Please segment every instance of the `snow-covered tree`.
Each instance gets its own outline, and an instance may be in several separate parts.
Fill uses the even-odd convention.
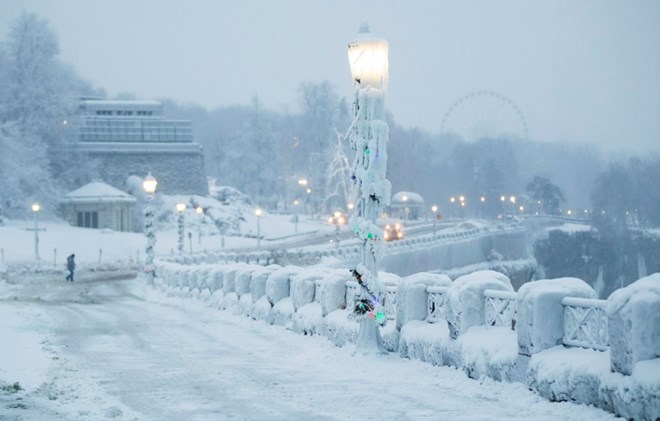
[[[334,209],[343,208],[349,203],[353,203],[355,199],[352,194],[353,190],[353,186],[350,179],[351,171],[351,166],[345,150],[346,146],[344,143],[344,136],[336,131],[336,143],[333,155],[327,170],[326,177],[326,195],[324,205],[324,209]]]

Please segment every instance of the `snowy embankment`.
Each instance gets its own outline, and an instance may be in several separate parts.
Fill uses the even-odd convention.
[[[649,321],[642,326],[647,332],[639,346],[633,338],[630,353],[622,352],[632,367],[630,375],[609,372],[610,352],[565,347],[561,345],[564,334],[562,296],[595,297],[595,293],[581,280],[550,280],[532,283],[517,295],[522,310],[517,319],[519,330],[511,330],[511,320],[489,327],[484,319],[490,316],[483,293],[487,290],[495,297],[515,294],[507,277],[491,271],[482,271],[458,279],[452,283],[447,276],[435,274],[418,274],[398,280],[396,309],[388,315],[390,321],[381,331],[387,349],[405,358],[417,359],[437,365],[455,366],[474,379],[488,377],[503,381],[521,381],[549,400],[563,400],[593,405],[630,418],[651,420],[660,415],[660,348],[658,344],[658,326]],[[347,283],[351,278],[347,270],[325,267],[263,266],[240,263],[227,265],[214,264],[190,266],[160,261],[157,268],[156,286],[172,296],[200,299],[209,306],[278,325],[305,335],[323,334],[339,347],[355,341],[358,325],[346,308]],[[650,309],[658,309],[660,296],[648,292],[660,279],[658,274],[649,281],[637,281],[651,285],[644,293],[626,295],[628,301],[646,299]],[[436,309],[442,316],[436,323],[426,322],[430,304],[428,291],[444,291],[444,299],[438,302],[442,308]],[[614,297],[612,306],[625,307],[626,299]],[[399,277],[383,273],[391,283]],[[640,325],[642,319],[638,316],[632,324]]]

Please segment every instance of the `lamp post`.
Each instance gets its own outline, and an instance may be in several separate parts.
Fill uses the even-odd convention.
[[[434,236],[436,233],[436,229],[438,205],[433,205],[431,208],[431,209],[433,213],[433,230]]]
[[[506,198],[503,194],[501,197],[500,195],[500,199],[502,206],[502,218],[504,221],[505,213],[505,208]]]
[[[385,288],[379,280],[377,264],[381,257],[383,232],[376,224],[376,219],[385,205],[390,204],[391,184],[386,178],[388,127],[385,121],[384,100],[388,76],[388,43],[370,34],[368,25],[363,24],[355,41],[348,44],[348,53],[354,88],[354,98],[353,105],[354,119],[349,131],[351,149],[353,153],[352,173],[359,192],[354,229],[355,234],[361,242],[361,262],[352,272],[361,287],[361,292],[355,302],[354,311],[360,320],[360,327],[356,343],[356,350],[381,352],[385,352],[378,325],[387,322],[383,307],[385,295]]]
[[[204,211],[202,207],[198,206],[196,209],[196,213],[198,214],[198,244],[201,250],[201,245],[202,233],[201,224]]]
[[[298,211],[299,203],[300,203],[298,199],[297,199],[293,201],[294,209],[294,216],[293,214],[292,220],[294,223],[294,232],[297,233],[298,231],[298,224],[299,220]]]
[[[305,178],[300,178],[298,181],[298,185],[304,190],[306,194],[305,197],[305,206],[304,213],[307,214],[308,212],[309,193],[311,193],[311,189],[307,188],[308,182],[309,181]]]
[[[144,224],[145,235],[147,239],[145,250],[145,254],[146,258],[145,262],[144,271],[147,277],[148,283],[153,283],[155,273],[153,265],[154,257],[154,250],[156,242],[154,218],[155,212],[153,202],[158,182],[149,172],[147,176],[143,181],[143,188],[145,193]]]
[[[38,216],[41,208],[39,203],[34,203],[32,206],[32,210],[34,214],[35,218],[34,219],[35,224],[34,228],[35,234],[35,258],[36,260],[40,260],[39,249],[39,241],[38,230],[39,232],[38,223]]]
[[[511,215],[513,216],[515,212],[516,197],[512,195],[513,196],[510,196],[509,200],[511,204]]]
[[[257,249],[260,249],[260,219],[262,215],[263,212],[261,208],[256,208],[255,210],[255,214],[257,218]]]
[[[403,194],[402,199],[404,207],[404,225],[406,225],[407,227],[409,210],[407,203],[408,201],[408,196]]]
[[[480,196],[480,202],[479,213],[479,217],[480,219],[483,218],[483,210],[484,204],[486,200],[486,197],[484,196]]]
[[[181,256],[184,252],[184,214],[186,210],[186,204],[181,202],[176,204],[176,210],[178,215],[177,219],[178,223],[178,251]]]

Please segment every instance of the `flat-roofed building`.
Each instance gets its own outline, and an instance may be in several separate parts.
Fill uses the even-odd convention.
[[[191,121],[166,119],[164,115],[162,103],[155,101],[128,101],[89,99],[80,100],[79,112],[70,128],[76,131],[78,149],[99,163],[99,175],[113,186],[123,188],[129,176],[134,175],[143,177],[150,172],[157,178],[160,191],[172,194],[208,194],[208,187],[205,175],[202,146],[194,142]]]

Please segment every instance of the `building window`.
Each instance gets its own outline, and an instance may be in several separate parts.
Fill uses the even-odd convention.
[[[87,228],[98,228],[98,212],[77,212],[77,226]]]

